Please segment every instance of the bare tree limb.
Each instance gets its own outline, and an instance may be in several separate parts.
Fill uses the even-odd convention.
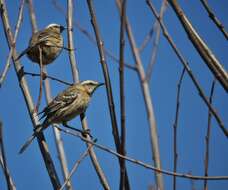
[[[209,17],[214,23],[222,33],[226,39],[227,41],[228,39],[228,33],[225,29],[223,25],[220,21],[215,15],[209,6],[207,1],[205,0],[200,0],[202,4],[207,12]]]
[[[104,173],[100,165],[94,150],[92,146],[89,150],[90,157],[93,164],[95,170],[104,189],[106,190],[110,190],[110,188],[108,182]],[[67,3],[68,10],[67,13],[67,19],[68,37],[68,47],[74,47],[73,42],[73,24],[72,26],[73,20],[73,7],[72,0],[68,0]],[[78,69],[76,66],[76,61],[75,56],[74,51],[69,51],[70,56],[69,54],[70,61],[73,77],[74,83],[79,82],[79,74]],[[80,117],[82,125],[83,130],[89,130],[85,114],[81,114]],[[91,140],[90,136],[88,135],[87,134],[87,139]],[[88,146],[89,146],[88,142],[87,145]],[[74,55],[70,55],[73,54],[74,54]]]
[[[36,112],[34,112],[34,104],[28,87],[27,82],[25,78],[21,72],[22,67],[19,61],[20,60],[14,61],[18,58],[16,50],[14,47],[12,55],[14,66],[18,79],[19,85],[23,94],[32,123],[34,128],[38,125],[40,125]],[[46,143],[45,140],[43,133],[40,133],[37,138],[39,145],[45,164],[47,170],[54,189],[58,189],[59,186],[60,188],[60,184],[58,176],[56,172],[55,167],[54,165]],[[8,44],[9,48],[12,48],[14,45],[13,34],[10,27],[7,11],[5,2],[4,0],[0,0],[0,12],[3,25],[3,27]]]
[[[138,76],[139,76],[141,88],[142,88],[143,96],[147,113],[148,120],[149,124],[150,134],[150,138],[152,150],[152,157],[154,160],[155,165],[157,168],[161,168],[161,164],[159,146],[158,140],[157,127],[154,113],[152,99],[150,95],[150,91],[148,82],[145,80],[146,78],[145,72],[143,66],[139,51],[138,50],[133,33],[129,22],[127,16],[126,17],[126,29],[131,48],[134,59],[136,64]],[[164,189],[163,178],[162,174],[160,173],[155,172],[156,181],[158,188],[158,189],[162,190]],[[120,11],[120,5],[121,1],[120,0],[116,0],[116,3]]]
[[[38,29],[36,21],[36,16],[34,10],[33,1],[31,0],[26,0],[26,1],[28,5],[30,18],[32,28],[32,32],[34,33],[38,31]]]
[[[18,21],[15,28],[14,41],[13,43],[16,44],[16,42],[17,38],[20,25],[22,23],[23,17],[24,4],[24,0],[21,0],[19,10]],[[12,57],[13,49],[12,50],[13,46],[10,50],[9,54],[7,58],[7,61],[1,76],[0,81],[0,89],[2,85],[6,77],[6,76],[11,64],[10,65],[11,61],[10,63]]]
[[[125,79],[124,60],[124,54],[125,40],[125,36],[126,16],[126,4],[127,4],[126,0],[123,0],[121,4],[120,31],[120,46],[119,60],[120,60],[119,64],[120,92],[120,103],[121,131],[120,153],[123,155],[127,154],[126,153],[126,124],[125,119],[126,115],[125,106],[125,84],[124,86]],[[131,184],[127,183],[126,182],[126,167],[125,160],[123,159],[121,159],[120,166],[121,164],[120,173],[120,181],[119,190],[123,190],[126,189],[126,190],[130,189],[129,185]]]
[[[98,52],[99,50],[100,61],[102,68],[103,73],[105,81],[106,90],[108,102],[109,110],[111,119],[112,127],[112,132],[114,139],[115,144],[117,152],[121,153],[120,144],[120,138],[117,123],[116,115],[115,111],[115,107],[112,90],[111,82],[110,78],[104,50],[104,45],[102,40],[100,34],[93,5],[91,0],[87,0],[89,11],[91,17],[91,21],[94,31],[96,37]],[[126,168],[124,169],[126,170],[125,173],[126,181],[125,187],[127,187],[127,189],[130,189],[130,187],[127,172]],[[119,159],[120,169],[121,167],[121,159]]]
[[[109,148],[103,145],[97,143],[82,136],[80,132],[78,132],[64,128],[61,128],[56,126],[59,130],[76,137],[80,138],[81,140],[86,142],[102,150],[118,157],[118,158],[122,158],[132,163],[157,172],[162,173],[169,176],[174,176],[182,178],[197,180],[206,180],[204,179],[211,180],[228,180],[228,176],[210,176],[204,177],[206,176],[200,176],[192,175],[188,173],[184,174],[185,173],[176,173],[168,170],[160,169],[156,167],[136,159],[126,156],[124,156]]]
[[[208,114],[208,121],[207,132],[205,138],[205,147],[206,145],[205,154],[205,161],[204,159],[205,164],[204,175],[207,176],[208,176],[208,172],[209,160],[209,148],[210,142],[211,126],[211,119],[212,115],[209,109]],[[216,82],[216,80],[214,79],[211,86],[210,98],[209,99],[209,100],[212,105],[214,90]],[[204,190],[207,190],[208,188],[207,180],[205,180],[204,183]]]
[[[206,44],[199,35],[191,24],[190,22],[179,5],[178,4],[177,0],[169,0],[169,2],[176,14],[181,23],[185,30],[187,34],[189,39],[192,43],[197,51],[200,55],[213,74],[220,83],[227,93],[228,91],[228,74],[216,57]]]
[[[16,190],[16,187],[10,174],[9,170],[7,166],[6,156],[4,147],[3,134],[3,125],[1,119],[0,122],[0,150],[1,148],[0,154],[1,152],[0,157],[0,162],[3,169],[7,184],[7,186],[8,190]]]
[[[93,146],[94,145],[89,145],[85,152],[84,152],[76,162],[73,167],[71,171],[70,172],[69,177],[68,175],[65,181],[59,190],[63,190],[63,189],[67,183],[70,179],[77,169],[80,163],[84,160],[87,155],[88,157],[89,152],[89,148]]]
[[[156,18],[159,22],[160,23],[163,34],[168,41],[175,53],[186,70],[188,74],[193,82],[200,96],[208,107],[215,118],[218,124],[218,125],[221,129],[226,137],[228,137],[228,132],[219,116],[216,111],[210,103],[208,99],[204,93],[199,83],[195,77],[194,76],[187,62],[181,53],[177,48],[175,44],[169,34],[164,24],[160,19],[159,16],[156,11],[150,0],[146,0],[147,3],[152,12]]]
[[[150,62],[147,68],[146,75],[146,80],[149,81],[150,81],[152,73],[153,67],[156,61],[158,47],[160,39],[160,33],[161,29],[159,24],[157,20],[155,23],[155,28],[156,34],[155,38],[153,42],[153,46],[151,56]],[[167,0],[163,0],[163,1],[160,11],[159,16],[162,20],[163,18],[163,16],[168,4]]]
[[[176,103],[176,107],[175,120],[173,126],[173,149],[174,155],[172,156],[174,156],[173,160],[174,160],[173,168],[173,172],[176,172],[177,170],[178,153],[177,152],[177,132],[179,116],[180,102],[180,95],[182,83],[185,72],[186,71],[185,68],[183,68],[180,78],[177,85],[177,92]],[[173,176],[173,190],[176,190],[176,176]]]

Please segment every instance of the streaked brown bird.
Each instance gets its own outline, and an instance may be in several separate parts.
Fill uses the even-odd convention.
[[[85,112],[87,108],[90,101],[92,95],[96,89],[100,86],[104,85],[104,83],[99,83],[95,81],[89,80],[87,80],[80,83],[74,84],[75,85],[69,87],[65,90],[56,96],[39,114],[43,114],[40,119],[46,117],[41,125],[37,126],[35,129],[33,134],[26,142],[22,147],[19,152],[20,154],[24,152],[24,151],[31,143],[36,136],[42,131],[50,125],[53,124],[61,124],[61,123],[65,124],[72,119],[81,114]]]
[[[40,52],[39,48],[41,49],[42,53],[42,65],[46,65],[52,63],[58,56],[61,52],[63,48],[63,38],[61,34],[65,28],[65,27],[62,26],[58,24],[50,24],[44,29],[33,34],[31,38],[30,39],[28,48],[27,48],[18,56],[17,60],[21,58],[24,54],[27,54],[28,58],[32,61],[36,63],[40,64]]]

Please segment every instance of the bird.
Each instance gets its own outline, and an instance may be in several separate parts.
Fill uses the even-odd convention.
[[[21,148],[19,152],[19,154],[23,153],[25,150],[31,143],[38,134],[52,124],[61,124],[66,125],[68,121],[72,120],[72,119],[81,114],[85,113],[86,110],[88,106],[92,96],[95,90],[100,86],[104,85],[104,83],[100,83],[92,80],[86,80],[79,83],[77,83],[69,87],[57,95],[38,115],[43,114],[40,119],[40,120],[44,118],[45,118],[42,124],[38,125],[34,130],[34,132],[32,135]]]
[[[15,60],[19,60],[23,55],[27,54],[27,57],[33,62],[40,64],[40,52],[39,48],[41,49],[42,53],[42,65],[47,65],[53,62],[58,56],[61,52],[63,48],[63,38],[61,34],[66,28],[63,26],[58,24],[52,23],[47,26],[44,29],[34,33],[30,39],[28,47],[23,51],[21,53]]]

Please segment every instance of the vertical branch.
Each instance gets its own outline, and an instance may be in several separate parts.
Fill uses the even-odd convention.
[[[100,165],[94,150],[92,146],[89,150],[90,157],[96,172],[102,185],[105,190],[110,190],[110,188],[108,182],[104,173]],[[70,50],[74,50],[71,48],[74,48],[73,41],[73,24],[72,26],[73,20],[73,7],[72,0],[68,0],[67,3],[68,10],[67,13],[67,20],[68,38],[68,46]],[[79,74],[78,70],[76,66],[76,61],[74,53],[74,51],[69,51],[69,55],[72,72],[74,83],[80,82],[79,81]],[[81,114],[80,117],[82,125],[83,130],[89,130],[85,114]],[[91,140],[90,136],[88,134],[86,138],[89,140]],[[88,148],[90,145],[88,142],[87,144]]]
[[[208,15],[214,23],[222,33],[226,39],[227,41],[228,39],[228,33],[225,29],[223,25],[215,15],[209,6],[207,1],[205,0],[200,0],[206,10],[208,14]]]
[[[173,157],[174,162],[173,167],[173,172],[175,172],[176,174],[177,168],[178,155],[177,148],[177,134],[178,122],[179,116],[180,100],[180,95],[182,83],[185,72],[185,68],[183,68],[179,81],[177,85],[177,92],[176,103],[176,107],[175,120],[173,126],[173,149],[174,155],[173,153],[174,159]],[[173,190],[176,190],[176,176],[173,176]]]
[[[126,155],[126,145],[125,147],[126,141],[126,124],[125,119],[126,115],[125,110],[125,88],[124,84],[125,78],[124,61],[124,57],[125,37],[125,31],[126,21],[125,23],[126,17],[126,0],[123,0],[121,6],[121,14],[120,21],[121,19],[120,28],[120,50],[119,57],[120,55],[119,61],[120,59],[119,66],[120,88],[120,104],[121,124],[121,138],[120,151],[122,155]],[[120,178],[120,184],[119,189],[122,190],[127,189],[127,185],[125,188],[126,180],[126,175],[125,177],[126,171],[126,167],[125,160],[123,159],[121,159]]]
[[[154,64],[155,64],[156,60],[158,47],[160,39],[160,36],[161,28],[158,22],[159,21],[156,21],[155,26],[156,30],[156,34],[155,38],[153,42],[153,48],[152,50],[150,62],[147,69],[146,76],[146,80],[149,81],[151,77]],[[159,17],[162,19],[168,3],[167,4],[167,0],[163,0],[163,2],[161,6]]]
[[[18,21],[15,28],[15,32],[13,42],[14,45],[16,42],[18,33],[20,25],[22,22],[23,18],[24,2],[26,1],[22,0],[21,0],[20,5],[18,17]],[[6,76],[11,64],[10,65],[11,61],[10,63],[12,57],[13,49],[12,50],[13,46],[10,50],[9,55],[8,55],[6,64],[0,79],[0,87],[2,86],[3,82],[4,81]]]
[[[197,51],[216,78],[220,83],[225,90],[227,93],[228,91],[228,74],[226,71],[217,59],[215,55],[213,53],[208,47],[193,27],[181,8],[178,4],[177,0],[169,0],[169,2],[176,14],[181,23],[185,30],[188,36],[188,37],[194,46]]]
[[[150,91],[148,82],[145,80],[146,76],[145,73],[141,59],[140,54],[137,47],[134,36],[132,31],[131,26],[126,16],[126,29],[131,48],[134,59],[136,64],[137,70],[138,75],[139,77],[144,99],[145,104],[147,112],[148,121],[149,121],[150,136],[152,151],[152,157],[154,160],[155,165],[157,168],[161,168],[161,164],[159,147],[157,129],[155,117],[154,113],[152,100],[150,95]],[[163,178],[162,174],[157,172],[155,172],[156,182],[159,190],[163,190],[164,189]],[[116,0],[117,5],[120,10],[120,0]]]
[[[2,166],[4,173],[6,179],[7,185],[8,190],[16,190],[16,188],[11,176],[9,172],[9,170],[7,166],[6,157],[4,148],[3,133],[3,125],[1,119],[0,122],[0,150],[1,148],[0,154],[1,152],[0,157],[0,162]]]
[[[25,78],[23,75],[23,68],[18,60],[14,61],[18,58],[16,50],[14,47],[12,55],[14,66],[17,76],[19,85],[23,94],[29,114],[30,117],[34,128],[39,125],[40,125],[40,123],[34,111],[34,104]],[[45,140],[43,133],[39,133],[41,134],[37,136],[38,144],[39,142],[39,147],[43,157],[45,164],[47,170],[54,189],[58,189],[60,187],[60,183],[50,154],[46,143]],[[13,35],[9,22],[8,15],[5,2],[4,0],[0,0],[0,12],[4,30],[6,38],[9,48],[11,48],[14,46],[13,42]]]
[[[63,175],[65,180],[66,178],[69,174],[67,160],[65,154],[64,147],[60,132],[55,128],[53,128],[57,151],[58,152],[58,156],[60,163]],[[47,76],[47,72],[45,67],[43,67],[42,60],[42,50],[39,46],[40,60],[40,86],[39,95],[36,108],[37,112],[39,107],[42,95],[43,76],[44,70],[46,74]],[[37,25],[35,13],[32,0],[28,0],[28,2],[30,13],[30,17],[33,33],[35,33],[38,29],[37,30]],[[51,102],[52,98],[51,95],[51,91],[50,84],[48,79],[46,79],[44,83],[46,100],[47,103]],[[67,184],[67,190],[73,190],[71,182],[69,181]]]
[[[205,154],[205,166],[204,175],[207,176],[208,176],[208,172],[209,160],[209,148],[210,142],[211,126],[211,119],[212,115],[209,109],[208,114],[208,122],[207,131],[205,139],[205,147],[206,145]],[[212,105],[212,103],[213,97],[215,85],[216,84],[216,80],[214,79],[212,83],[211,89],[210,96],[209,100]],[[207,190],[208,188],[207,180],[205,180],[204,183],[204,190]]]
[[[100,34],[96,19],[95,13],[92,2],[91,0],[87,0],[87,2],[91,18],[91,22],[93,27],[96,38],[97,43],[97,47],[99,52],[100,57],[100,61],[102,68],[105,81],[107,97],[108,99],[108,103],[111,120],[112,126],[112,131],[116,148],[117,152],[120,153],[120,139],[119,134],[116,117],[114,99],[113,100],[112,88],[109,73],[106,61],[104,49],[104,45],[102,40]],[[125,170],[125,185],[126,189],[130,189],[130,185],[129,182],[126,167]],[[119,157],[119,161],[120,167],[121,169],[121,160]]]
[[[201,87],[199,83],[193,74],[187,62],[179,50],[176,46],[168,32],[164,24],[161,19],[160,19],[156,10],[150,0],[146,0],[147,3],[149,7],[161,26],[162,31],[164,36],[167,40],[175,53],[180,61],[181,64],[183,65],[197,90],[200,96],[215,118],[218,124],[218,125],[226,137],[227,139],[228,137],[228,131],[225,127],[222,120],[221,119],[214,108],[210,103],[207,97]]]

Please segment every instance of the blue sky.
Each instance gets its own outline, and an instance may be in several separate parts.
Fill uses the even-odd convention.
[[[0,91],[0,117],[4,124],[4,137],[7,160],[12,175],[18,189],[52,189],[37,143],[33,143],[23,155],[17,154],[20,147],[32,132],[32,126],[20,88],[13,67],[11,67],[6,80]],[[165,38],[161,35],[156,64],[154,66],[150,86],[158,130],[160,151],[163,168],[169,170],[173,168],[173,125],[175,114],[177,84],[182,70],[182,66]],[[179,126],[178,131],[178,171],[185,173],[190,172],[195,175],[204,175],[204,163],[205,137],[206,131],[208,110],[188,75],[185,75],[182,88]],[[125,83],[126,87],[126,115],[127,137],[126,143],[127,155],[136,159],[152,164],[148,122],[139,80],[136,72],[126,69]],[[227,43],[224,37],[211,21],[199,1],[180,1],[181,6],[197,31],[201,35],[223,66],[227,69],[228,65]],[[189,40],[185,32],[182,28],[173,10],[169,7],[165,13],[164,20],[169,32],[177,46],[188,61],[193,72],[207,95],[209,95],[213,76]],[[98,142],[114,149],[114,144],[105,88],[100,88],[95,93],[87,112],[88,121],[91,132]],[[74,32],[75,53],[81,80],[90,79],[100,81],[104,81],[97,48],[80,32],[75,27]],[[119,18],[117,9],[114,1],[102,1],[94,0],[94,4],[98,22],[105,47],[115,55],[119,57]],[[127,1],[127,13],[138,47],[154,23],[155,19],[144,1],[139,0]],[[227,175],[228,167],[226,163],[228,157],[227,140],[219,128],[213,117],[212,122],[212,131],[210,153],[209,175]],[[102,189],[89,157],[87,157],[80,165],[76,173],[72,178],[75,189]],[[51,23],[67,24],[64,16],[52,6],[51,0],[43,2],[34,0],[35,11],[38,25],[40,29]],[[147,189],[149,185],[154,184],[154,172],[131,163],[127,163],[129,178],[132,190]],[[114,156],[97,149],[95,149],[102,167],[108,179],[111,189],[118,189],[119,183],[119,171],[118,160]],[[53,64],[47,67],[49,74],[67,81],[72,81],[68,53],[64,50]],[[62,135],[70,169],[85,149],[85,144],[78,139],[62,133]],[[227,94],[217,82],[215,89],[214,105],[227,128],[228,120],[228,107]],[[120,126],[119,81],[119,74],[118,65],[111,59],[107,57],[107,63],[109,67],[118,122]],[[74,19],[78,22],[93,35],[93,31],[86,1],[75,1]],[[16,47],[18,52],[22,51],[27,46],[31,33],[31,29],[28,8],[25,6],[23,23],[18,36]],[[228,2],[224,0],[216,1],[209,0],[209,5],[228,30],[227,10]],[[62,183],[62,178],[53,135],[53,131],[50,127],[44,132]],[[0,72],[3,68],[9,51],[1,24],[0,31],[0,41],[1,45],[0,58]],[[8,9],[11,26],[14,27],[17,20],[19,1],[6,1]],[[37,101],[39,78],[26,77],[34,101]],[[25,56],[20,60],[26,71],[39,72],[39,66],[32,64]],[[152,41],[140,55],[145,69],[148,65],[150,57]],[[211,181],[208,188],[224,190],[228,188],[228,181]],[[177,178],[177,189],[192,189],[190,180]],[[50,81],[53,97],[66,87],[65,85]],[[125,58],[129,64],[135,65],[127,40]],[[165,189],[172,189],[172,177],[164,176]],[[0,189],[6,189],[5,178],[0,170]],[[194,181],[195,189],[203,189],[203,181]],[[77,128],[81,127],[79,118],[75,118],[71,123]],[[152,0],[158,10],[162,1]],[[62,6],[66,9],[66,1],[59,1]],[[66,32],[62,34],[67,44],[67,37]],[[45,98],[43,97],[41,108],[45,106]]]

